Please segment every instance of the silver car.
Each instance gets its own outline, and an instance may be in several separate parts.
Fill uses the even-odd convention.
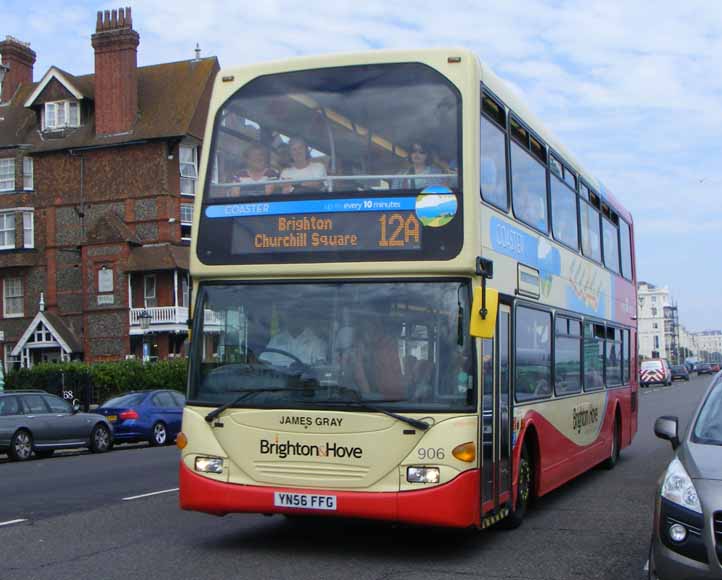
[[[676,453],[661,479],[655,506],[654,526],[649,559],[649,578],[663,580],[722,579],[722,372],[714,379],[693,418],[686,434],[680,443],[677,417],[666,416],[658,418],[655,424],[655,434],[661,438],[670,440]]]
[[[95,452],[105,452],[112,448],[113,440],[113,428],[104,416],[90,413],[81,413],[68,402],[58,397],[39,390],[0,392],[0,453],[7,453],[10,459],[20,461],[29,459],[33,453],[40,457],[48,457],[57,449],[86,447]]]

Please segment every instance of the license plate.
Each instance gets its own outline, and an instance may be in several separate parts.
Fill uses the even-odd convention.
[[[117,415],[108,415],[107,418],[108,421],[113,422],[117,421]]]
[[[305,494],[278,492],[274,492],[274,506],[278,507],[302,509],[323,510],[336,510],[336,496],[328,495]]]

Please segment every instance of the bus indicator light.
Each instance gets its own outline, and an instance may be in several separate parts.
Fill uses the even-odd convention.
[[[461,461],[469,463],[473,462],[476,458],[476,451],[474,442],[468,442],[459,445],[455,447],[452,451],[452,455],[457,459]]]
[[[184,432],[179,432],[176,438],[176,446],[180,449],[184,449],[187,445],[188,442],[187,437]]]

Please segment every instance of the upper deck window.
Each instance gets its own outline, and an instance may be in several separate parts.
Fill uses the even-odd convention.
[[[507,175],[506,148],[506,137],[504,132],[482,114],[481,121],[481,149],[480,162],[481,192],[484,200],[505,211],[508,209]]]
[[[436,185],[454,187],[458,186],[460,97],[450,83],[430,68],[420,64],[396,64],[322,69],[264,76],[250,82],[229,99],[218,114],[211,158],[216,159],[217,166],[211,173],[218,178],[207,186],[206,199],[295,193],[328,193],[348,191],[419,190]]]
[[[461,95],[442,74],[421,63],[352,66],[309,70],[261,76],[246,84],[227,100],[214,115],[215,123],[204,192],[204,208],[199,226],[198,256],[208,264],[423,259],[450,259],[458,253],[463,242],[461,170]]]

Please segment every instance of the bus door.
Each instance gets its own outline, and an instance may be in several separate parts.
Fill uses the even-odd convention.
[[[510,385],[511,309],[509,305],[500,303],[498,313],[496,333],[494,339],[480,339],[482,400],[480,422],[482,525],[486,527],[505,515],[502,511],[511,502],[511,408]]]

